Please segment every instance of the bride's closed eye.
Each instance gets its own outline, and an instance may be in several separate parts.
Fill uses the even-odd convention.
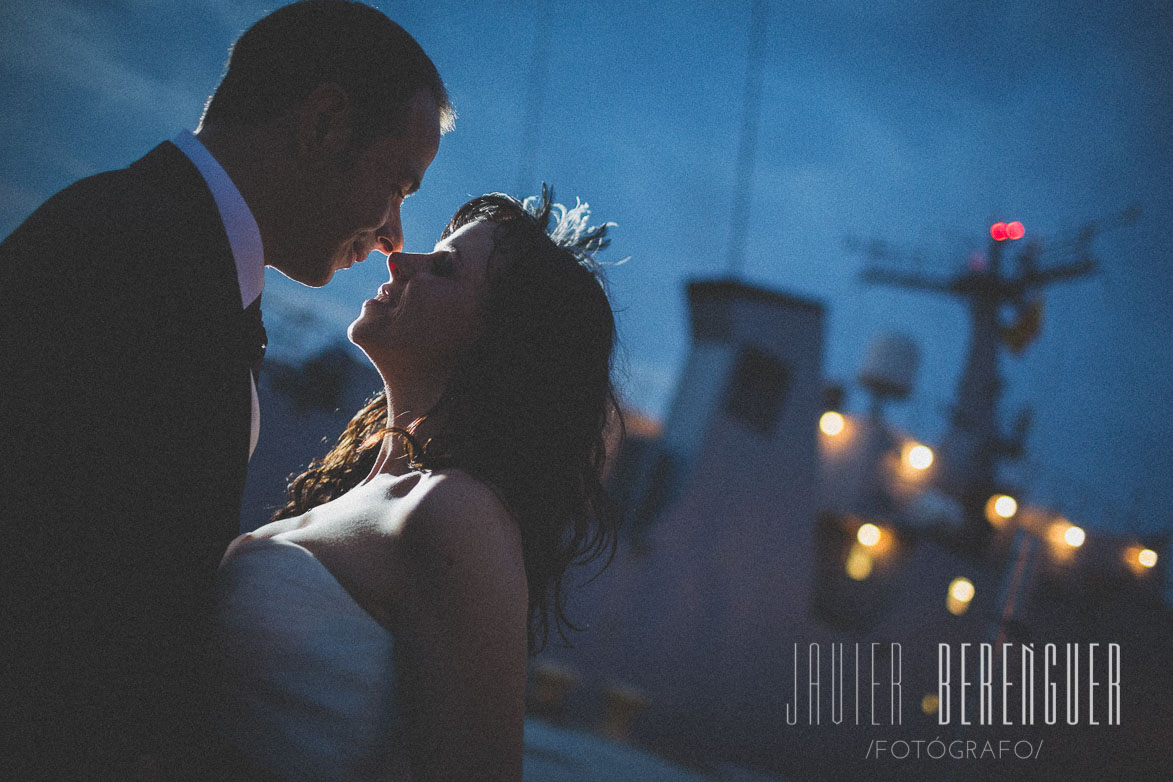
[[[450,252],[446,252],[436,256],[432,262],[430,271],[434,275],[444,277],[450,277],[454,275],[455,271],[455,264],[454,253]]]

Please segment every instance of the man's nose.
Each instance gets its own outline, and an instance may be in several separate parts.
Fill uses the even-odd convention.
[[[389,256],[393,253],[401,252],[404,245],[399,206],[392,206],[385,223],[376,231],[377,250]]]

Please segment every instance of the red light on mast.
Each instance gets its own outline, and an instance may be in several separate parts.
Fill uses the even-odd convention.
[[[1005,241],[1008,237],[1008,227],[1006,223],[1002,222],[996,222],[990,228],[990,234],[994,241]]]
[[[1021,239],[1025,234],[1023,223],[1016,221],[1006,224],[1006,235],[1008,239],[1013,240]]]

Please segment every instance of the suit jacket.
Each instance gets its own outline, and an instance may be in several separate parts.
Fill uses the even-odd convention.
[[[227,543],[236,535],[247,464],[250,420],[249,353],[233,256],[211,193],[190,160],[168,142],[125,169],[89,177],[54,195],[0,244],[0,421],[4,458],[0,567],[6,628],[3,682],[7,711],[0,744],[10,748],[9,766],[25,770],[24,778],[85,770],[87,778],[126,773],[129,763],[188,763],[208,745],[208,631],[215,571]]]

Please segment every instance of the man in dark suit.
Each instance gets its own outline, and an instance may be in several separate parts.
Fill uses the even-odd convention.
[[[210,743],[209,624],[215,568],[227,544],[236,534],[245,473],[258,428],[254,373],[265,344],[258,308],[265,264],[306,285],[319,286],[375,249],[385,253],[401,250],[400,204],[420,183],[453,116],[443,84],[429,58],[407,32],[372,8],[343,0],[310,0],[281,8],[243,33],[197,131],[163,143],[127,168],[85,179],[56,194],[0,244],[0,441],[3,445],[0,592],[4,657],[0,662],[0,777],[7,779],[213,778],[218,758]]]

